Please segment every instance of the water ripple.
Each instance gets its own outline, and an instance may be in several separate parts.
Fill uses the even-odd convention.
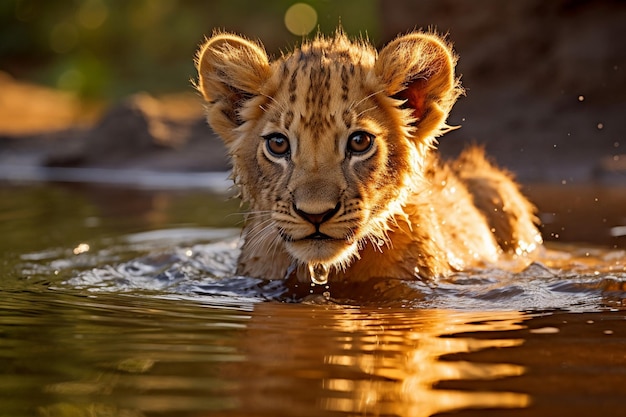
[[[129,235],[115,242],[102,242],[99,248],[75,256],[70,249],[23,255],[24,269],[32,276],[53,274],[59,278],[52,286],[97,292],[134,292],[162,296],[200,299],[208,302],[217,297],[257,302],[266,300],[301,301],[346,304],[475,310],[543,311],[547,310],[594,311],[605,308],[620,308],[626,298],[626,257],[623,250],[613,250],[575,246],[551,246],[541,259],[520,271],[503,266],[453,274],[434,285],[396,280],[375,281],[344,288],[334,285],[312,287],[290,283],[236,276],[235,272],[239,246],[238,230],[228,229],[195,229],[167,229]]]

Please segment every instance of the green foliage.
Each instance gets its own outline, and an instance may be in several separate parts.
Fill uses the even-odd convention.
[[[195,77],[193,57],[199,43],[217,28],[238,32],[255,39],[261,39],[272,54],[290,48],[300,41],[299,37],[289,34],[284,23],[285,12],[296,1],[290,0],[257,1],[253,0],[64,0],[52,1],[30,0],[6,0],[0,3],[0,70],[10,72],[15,78],[30,80],[76,92],[86,97],[112,99],[139,91],[158,93],[191,90],[189,80]],[[307,2],[317,10],[318,26],[323,33],[331,33],[340,22],[350,35],[367,34],[375,39],[377,32],[377,2],[373,0],[316,0]]]

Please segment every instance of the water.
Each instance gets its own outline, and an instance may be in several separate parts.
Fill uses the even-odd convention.
[[[329,271],[328,267],[323,264],[309,264],[308,267],[312,283],[318,285],[326,285],[328,281]]]
[[[626,253],[620,237],[610,234],[626,214],[612,203],[604,211],[596,208],[598,221],[592,245],[551,242],[539,261],[520,271],[503,266],[453,275],[436,285],[386,280],[356,287],[317,286],[261,280],[234,276],[241,217],[237,202],[202,191],[127,190],[101,187],[47,185],[0,188],[0,408],[0,416],[419,416],[444,415],[613,416],[626,415],[623,400],[626,394]],[[550,206],[552,200],[562,202],[598,197],[579,189],[559,197],[551,189],[542,199],[547,230],[572,233],[595,220],[582,208],[584,222],[573,221],[568,209]]]

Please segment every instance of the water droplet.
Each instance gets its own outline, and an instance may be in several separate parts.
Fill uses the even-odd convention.
[[[544,327],[542,328],[530,329],[529,332],[535,334],[555,334],[560,332],[560,329],[555,327]]]
[[[583,99],[585,99],[583,95],[579,95],[578,97],[578,101],[581,102],[585,100]]]
[[[325,285],[328,281],[329,270],[327,266],[323,264],[308,264],[309,271],[312,283],[319,285]]]
[[[603,123],[599,123],[598,122],[597,127],[599,130],[603,129],[604,126]]]
[[[90,246],[86,243],[81,243],[73,249],[73,253],[76,255],[78,255],[89,251],[90,250]]]

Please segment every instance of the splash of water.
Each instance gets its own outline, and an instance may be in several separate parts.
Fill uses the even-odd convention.
[[[317,264],[310,263],[308,266],[310,276],[312,283],[319,285],[323,285],[327,284],[328,280],[329,273],[329,269],[326,265],[322,264]]]

